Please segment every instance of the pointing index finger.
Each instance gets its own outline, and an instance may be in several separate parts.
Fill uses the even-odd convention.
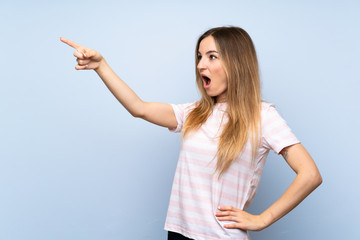
[[[70,46],[74,48],[74,49],[78,49],[81,45],[78,44],[68,39],[61,37],[60,36],[60,40]]]

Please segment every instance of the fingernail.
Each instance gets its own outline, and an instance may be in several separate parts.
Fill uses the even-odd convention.
[[[87,57],[85,53],[83,54],[86,58]]]

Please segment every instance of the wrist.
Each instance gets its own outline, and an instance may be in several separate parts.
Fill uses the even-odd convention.
[[[102,58],[99,63],[98,68],[97,66],[94,70],[98,73],[102,72],[104,68],[105,68],[107,63],[106,62],[104,58]]]
[[[269,227],[273,222],[273,216],[270,212],[266,211],[265,211],[259,215],[261,219],[263,226],[262,230],[263,229]]]

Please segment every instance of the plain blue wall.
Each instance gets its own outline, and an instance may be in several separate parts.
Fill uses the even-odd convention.
[[[163,229],[173,177],[181,141],[180,136],[169,132],[165,129],[131,117],[116,100],[93,71],[75,71],[74,50],[59,41],[60,35],[101,52],[118,75],[128,83],[143,100],[176,103],[190,102],[198,99],[194,78],[194,48],[197,37],[210,27],[233,25],[244,27],[252,37],[257,49],[261,69],[263,98],[276,104],[279,111],[316,161],[324,180],[323,184],[292,212],[264,231],[251,234],[253,239],[353,239],[357,234],[360,196],[357,178],[360,166],[358,157],[359,111],[357,94],[360,90],[359,76],[360,36],[360,5],[358,1],[223,1],[60,1],[51,4],[46,1],[0,1],[1,84],[0,89],[0,240],[129,239],[165,239],[166,233]],[[260,213],[273,203],[289,186],[295,175],[281,157],[271,154],[268,159],[257,195],[250,209],[250,213]]]

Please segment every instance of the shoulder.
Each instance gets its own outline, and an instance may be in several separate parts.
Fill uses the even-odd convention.
[[[284,122],[284,120],[276,108],[275,104],[264,101],[262,101],[261,106],[261,121],[263,126],[274,125],[274,124],[276,125],[282,122]]]
[[[191,110],[195,108],[198,104],[198,103],[196,100],[195,102],[191,102],[179,104],[170,104],[174,107],[172,108],[176,108],[183,111]]]
[[[264,101],[262,101],[261,104],[261,114],[262,118],[266,116],[268,113],[270,111],[275,109],[275,104]]]
[[[175,113],[175,115],[179,115],[184,116],[188,115],[198,104],[198,103],[196,100],[195,102],[191,102],[180,104],[171,104],[172,107]]]

